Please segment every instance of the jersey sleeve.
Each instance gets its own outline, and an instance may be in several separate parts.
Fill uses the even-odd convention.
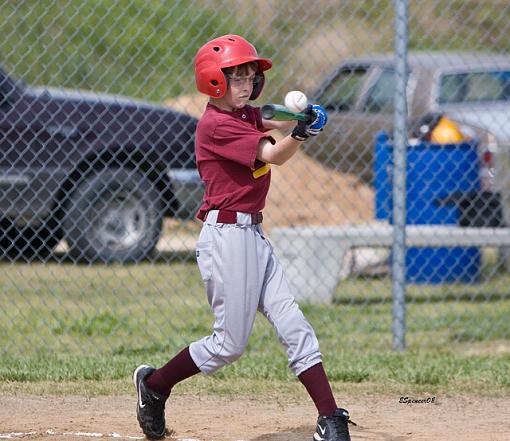
[[[232,119],[223,121],[214,129],[212,146],[215,155],[235,162],[250,168],[255,168],[257,151],[260,141],[269,137],[251,124]]]

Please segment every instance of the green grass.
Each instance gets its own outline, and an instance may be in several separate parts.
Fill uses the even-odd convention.
[[[158,102],[177,95],[195,93],[192,71],[193,59],[198,48],[212,37],[232,33],[243,35],[255,44],[260,54],[274,59],[274,67],[269,74],[270,81],[265,91],[266,99],[280,98],[288,91],[289,71],[293,82],[305,86],[314,75],[322,77],[345,56],[388,51],[393,49],[394,29],[394,3],[389,0],[348,0],[339,5],[335,2],[321,1],[314,10],[298,15],[301,21],[297,27],[285,3],[268,5],[263,1],[253,2],[258,14],[247,14],[237,1],[191,3],[183,0],[166,1],[158,0],[69,0],[65,2],[25,0],[4,3],[0,20],[3,40],[0,49],[2,64],[12,75],[34,85],[87,89],[126,95]],[[508,23],[510,11],[479,0],[442,0],[434,3],[410,2],[409,49],[452,49],[508,53],[508,40],[499,23]],[[316,39],[318,48],[310,46],[310,52],[296,56],[309,39]],[[324,45],[324,35],[337,35],[339,39]],[[312,62],[306,71],[300,70],[307,55]],[[323,61],[317,56],[322,49],[328,52],[328,60]]]
[[[151,0],[40,2],[29,0],[6,3],[3,11],[1,52],[3,65],[12,74],[32,84],[91,89],[129,95],[155,101],[196,91],[192,80],[193,56],[200,45],[214,35],[238,32],[254,42],[261,54],[273,58],[275,67],[268,74],[265,98],[280,97],[288,90],[290,74],[297,88],[307,86],[303,79],[320,78],[332,67],[309,53],[310,70],[302,72],[303,57],[295,55],[308,39],[317,38],[318,44],[331,28],[355,35],[344,53],[339,48],[333,57],[391,50],[393,42],[393,2],[349,1],[341,9],[333,2],[321,1],[321,7],[308,11],[299,27],[294,26],[286,5],[271,5],[271,26],[265,14],[241,14],[234,1],[219,9],[203,4],[197,7],[183,1],[166,2]],[[128,390],[130,370],[141,361],[159,365],[193,340],[209,333],[213,322],[195,264],[187,263],[123,266],[77,266],[51,264],[45,265],[0,264],[0,391],[52,391],[84,393],[114,393]],[[394,388],[441,388],[479,393],[509,393],[509,350],[510,275],[496,273],[479,285],[409,286],[407,313],[407,351],[403,354],[391,352],[391,285],[387,279],[348,279],[340,284],[332,305],[303,305],[303,310],[316,329],[330,378],[341,386],[385,391]],[[410,49],[473,49],[508,53],[508,38],[498,30],[498,23],[508,22],[510,12],[479,1],[442,1],[429,6],[416,2],[410,5]],[[268,324],[259,316],[246,355],[211,378],[196,377],[184,386],[187,390],[226,393],[284,390],[294,383],[283,352]],[[370,32],[375,29],[380,38],[374,39]]]
[[[210,333],[213,318],[206,301],[196,264],[183,263],[144,265],[81,266],[50,264],[4,264],[0,266],[0,307],[4,319],[0,323],[0,391],[21,390],[36,391],[45,390],[45,385],[59,383],[59,390],[75,390],[86,395],[95,391],[114,393],[127,390],[131,368],[142,362],[160,365],[190,342]],[[403,387],[418,389],[426,388],[484,393],[509,393],[510,333],[507,323],[510,312],[510,301],[503,288],[510,285],[510,276],[502,273],[479,285],[410,286],[407,310],[407,352],[399,353],[391,351],[391,285],[388,279],[349,279],[340,284],[334,304],[303,304],[302,309],[316,330],[329,376],[335,384],[359,385],[382,390]],[[184,388],[193,392],[205,390],[216,393],[285,390],[295,380],[288,367],[284,352],[268,323],[259,316],[245,355],[237,362],[221,370],[213,377],[193,380]]]
[[[247,28],[231,14],[217,14],[217,9],[205,4],[199,6],[183,0],[168,1],[154,0],[90,0],[86,2],[71,0],[65,2],[24,0],[20,2],[9,2],[4,5],[0,22],[3,37],[0,49],[3,66],[15,77],[25,80],[28,84],[87,89],[126,95],[157,102],[185,93],[195,92],[194,84],[189,80],[195,54],[199,47],[213,36],[231,33],[240,33]],[[267,42],[263,42],[249,30],[247,37],[258,43],[259,49],[268,49]]]

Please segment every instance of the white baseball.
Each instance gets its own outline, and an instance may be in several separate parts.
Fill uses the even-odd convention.
[[[308,104],[308,101],[306,96],[303,92],[295,90],[296,91],[291,91],[287,93],[284,100],[284,104],[290,111],[295,112],[300,112],[304,110]]]

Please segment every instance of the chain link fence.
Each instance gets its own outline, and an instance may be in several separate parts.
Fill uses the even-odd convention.
[[[265,89],[257,104],[282,102],[286,92],[298,89],[329,110],[329,127],[283,167],[274,167],[264,223],[306,314],[317,324],[317,314],[331,310],[330,320],[341,322],[342,334],[332,338],[377,350],[391,348],[393,181],[395,170],[393,143],[395,80],[395,3],[390,1],[328,1],[304,2],[211,0],[195,1],[42,1],[1,2],[0,83],[0,245],[1,353],[13,357],[27,351],[82,355],[103,351],[118,355],[163,351],[181,346],[210,332],[212,321],[193,253],[201,223],[194,219],[203,190],[194,166],[193,131],[207,99],[194,91],[193,56],[201,45],[215,36],[238,33],[254,43],[261,55],[272,58],[274,66],[268,73]],[[505,1],[455,1],[408,2],[408,74],[407,216],[409,248],[405,252],[408,344],[410,348],[497,345],[510,339],[507,320],[510,309],[508,258],[510,115],[510,4]],[[251,345],[263,349],[268,328],[258,322]]]

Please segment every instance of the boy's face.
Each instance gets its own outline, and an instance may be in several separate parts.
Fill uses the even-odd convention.
[[[232,73],[227,75],[228,85],[225,96],[222,98],[223,104],[232,110],[240,109],[244,107],[248,102],[253,90],[255,78],[255,69],[248,68],[243,71],[235,71]]]

